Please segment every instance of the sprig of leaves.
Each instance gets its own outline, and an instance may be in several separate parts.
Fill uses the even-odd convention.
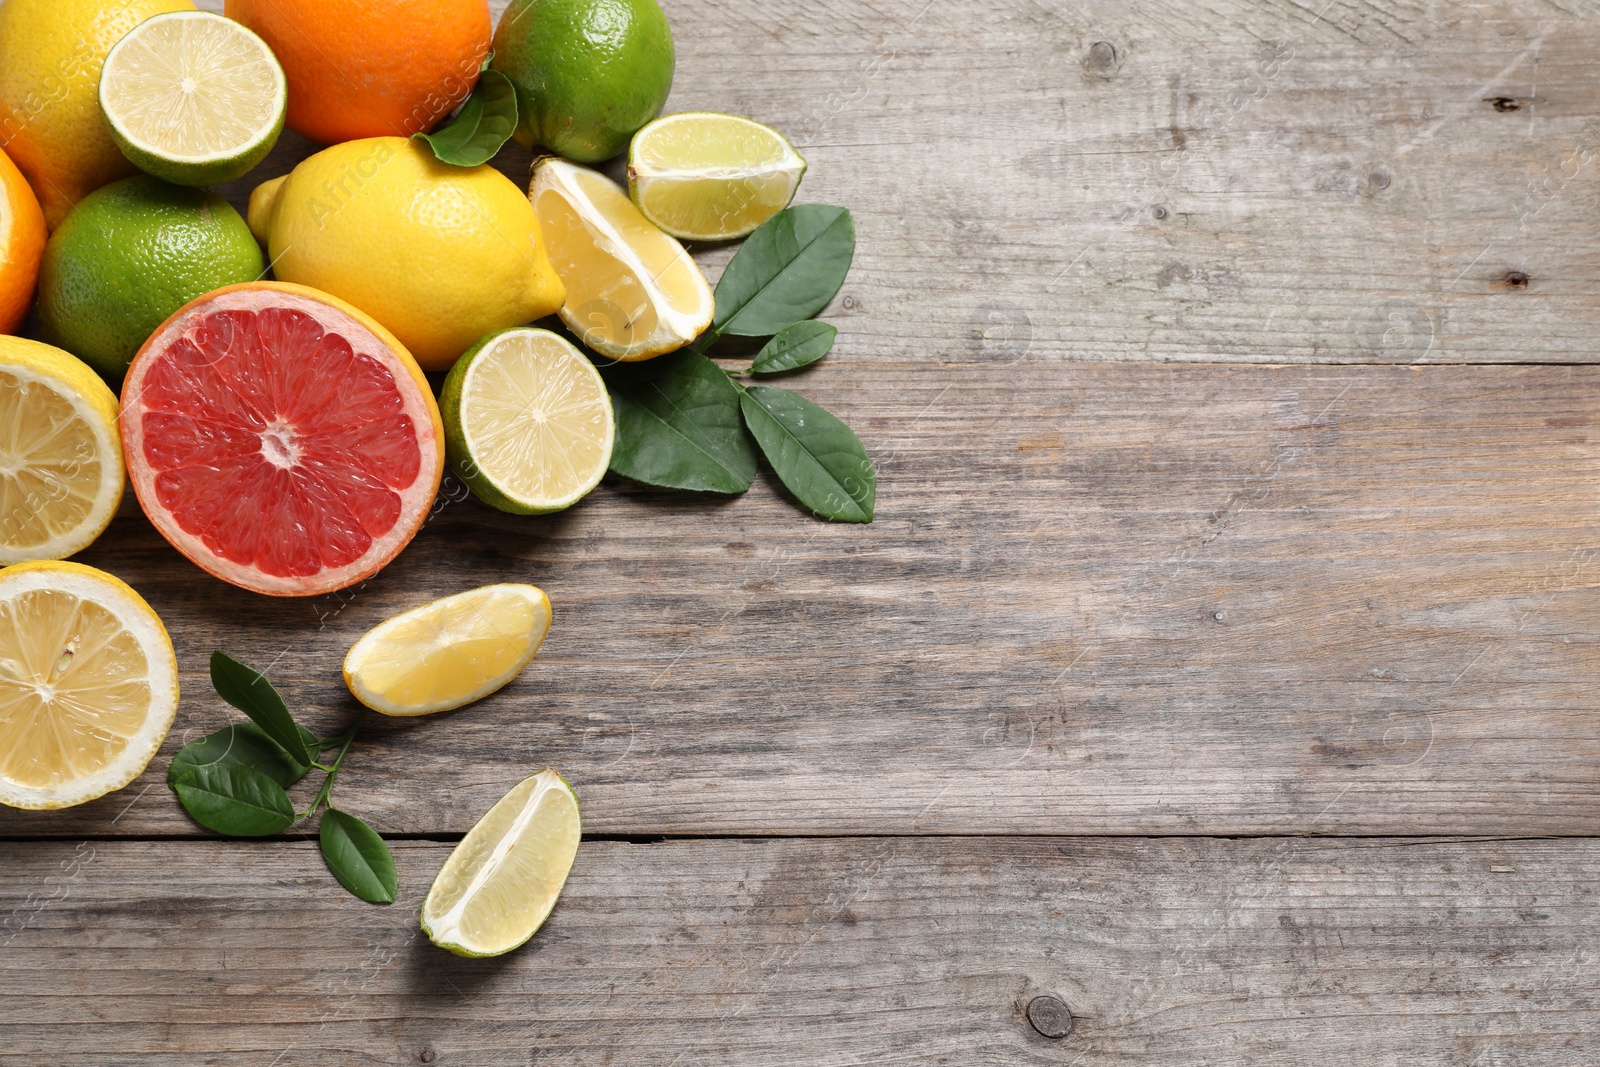
[[[362,820],[333,806],[330,794],[363,719],[364,711],[344,734],[322,740],[294,720],[281,696],[262,674],[216,650],[210,664],[212,684],[222,698],[250,718],[250,723],[235,723],[184,746],[169,767],[168,782],[191,817],[206,828],[231,837],[261,837],[284,832],[297,823],[321,813],[319,836],[322,854],[333,876],[350,892],[369,903],[393,903],[398,885],[393,858],[380,836]],[[297,812],[286,790],[315,769],[326,774],[309,808]],[[332,764],[318,762],[323,749],[338,749]]]
[[[875,506],[876,472],[864,447],[848,426],[821,407],[783,388],[737,383],[735,375],[783,373],[809,365],[829,354],[838,333],[834,326],[812,320],[840,290],[853,260],[856,232],[848,209],[823,205],[803,205],[782,210],[753,232],[727,266],[715,290],[716,309],[712,327],[688,350],[647,364],[648,370],[613,373],[609,379],[618,430],[610,470],[636,481],[664,487],[731,494],[743,493],[752,485],[757,448],[795,500],[821,518],[849,522],[871,522]],[[704,354],[723,336],[771,337],[744,372],[724,371]]]

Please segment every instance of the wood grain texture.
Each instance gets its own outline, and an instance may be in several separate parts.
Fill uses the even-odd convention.
[[[997,839],[585,843],[559,908],[530,945],[500,960],[460,960],[430,946],[415,928],[415,909],[448,845],[400,844],[401,896],[391,909],[360,904],[331,885],[311,844],[41,842],[15,848],[0,878],[0,1062],[24,1064],[447,1065],[942,1064],[1192,1067],[1258,1062],[1278,1067],[1524,1065],[1570,1066],[1600,1060],[1594,1017],[1600,958],[1600,850],[1593,842]],[[1059,995],[1077,1018],[1071,1035],[1056,1042],[1036,1035],[1023,1014],[1034,996]]]
[[[847,360],[803,376],[797,387],[858,426],[882,469],[879,520],[864,529],[808,522],[762,482],[748,497],[721,505],[609,482],[579,508],[544,520],[505,516],[449,491],[437,517],[390,568],[351,593],[309,601],[273,601],[209,580],[164,544],[131,504],[83,561],[113,569],[149,598],[177,636],[185,701],[163,754],[130,789],[65,813],[0,813],[0,835],[195,832],[161,781],[176,747],[237,717],[212,694],[204,670],[213,647],[262,667],[321,730],[341,730],[354,709],[338,671],[346,647],[378,621],[429,598],[494,581],[532,581],[550,592],[556,621],[541,655],[514,686],[462,712],[419,720],[379,720],[366,727],[338,789],[341,802],[387,832],[463,832],[515,781],[548,764],[566,773],[583,799],[588,829],[604,833],[1488,833],[1593,834],[1599,826],[1596,581],[1600,507],[1594,405],[1600,369],[1577,367],[1281,368],[1024,362],[1008,368]]]

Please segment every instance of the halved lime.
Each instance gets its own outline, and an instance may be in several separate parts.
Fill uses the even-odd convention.
[[[445,382],[440,400],[448,455],[454,468],[481,501],[514,514],[543,514],[568,508],[595,488],[609,465],[616,430],[609,395],[596,367],[569,342],[548,330],[517,328],[490,335],[456,361]]]
[[[787,140],[775,130],[745,118],[723,114],[690,112],[661,117],[641,129],[631,142],[628,171],[631,197],[644,215],[667,233],[685,240],[720,241],[746,236],[791,202],[808,165]]]
[[[581,840],[581,822],[577,798],[562,776],[550,768],[519,783],[482,817],[445,861],[421,909],[421,927],[434,944],[463,957],[497,956],[517,948],[531,938],[551,912],[567,878]]]
[[[239,23],[208,12],[181,11],[158,15],[139,24],[114,46],[106,58],[99,85],[100,106],[116,143],[131,162],[155,176],[181,185],[200,186],[230,181],[245,174],[268,154],[283,128],[287,103],[286,79],[280,65],[263,40]]]

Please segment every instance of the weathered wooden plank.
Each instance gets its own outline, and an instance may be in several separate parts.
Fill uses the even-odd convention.
[[[17,846],[0,876],[0,1061],[34,1064],[468,1064],[837,1064],[1316,1065],[1580,1064],[1599,1060],[1600,847],[1593,842],[1340,840],[1092,840],[1063,838],[585,843],[559,908],[532,944],[498,961],[459,960],[428,945],[415,928],[415,909],[448,845],[400,845],[401,901],[387,910],[360,904],[331,884],[311,844],[45,842]],[[1054,1042],[1035,1034],[1024,1014],[1034,996],[1059,995],[1078,1019],[1070,1036]]]
[[[590,830],[611,833],[1594,833],[1599,828],[1596,586],[1600,506],[1594,407],[1600,369],[1581,367],[1347,368],[1025,363],[1007,368],[863,360],[847,355],[795,384],[860,427],[882,470],[879,520],[866,528],[809,522],[765,485],[725,505],[610,483],[573,511],[540,520],[504,516],[472,501],[448,503],[396,563],[357,591],[313,601],[272,601],[209,580],[160,541],[132,504],[83,560],[115,571],[148,596],[176,635],[186,697],[164,755],[128,790],[67,813],[0,813],[0,835],[193,832],[160,779],[175,747],[231,719],[205,679],[207,656],[217,646],[264,668],[321,729],[340,729],[354,709],[338,673],[345,648],[380,619],[434,596],[493,581],[531,580],[551,592],[556,624],[542,654],[514,687],[459,714],[371,724],[339,786],[344,802],[388,832],[462,832],[517,779],[547,764],[563,770],[581,793]]]
[[[1600,17],[1577,0],[1444,4],[1397,0],[1143,0],[1109,5],[1017,0],[828,2],[668,0],[680,57],[670,109],[745,113],[789,132],[812,162],[800,199],[845,204],[857,213],[861,244],[853,275],[829,314],[842,328],[842,350],[867,356],[1003,362],[1029,351],[1035,359],[1311,362],[1593,361],[1600,262],[1573,225],[1599,208]],[[275,156],[229,192],[241,207],[252,184],[288,170],[311,146],[289,134]],[[530,157],[512,147],[497,164],[523,182]],[[714,272],[728,252],[701,253]]]

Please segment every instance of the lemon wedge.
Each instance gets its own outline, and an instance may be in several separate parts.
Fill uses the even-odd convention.
[[[385,715],[408,717],[455,709],[503,688],[527,666],[543,642],[551,624],[550,600],[535,586],[499,583],[440,599],[390,618],[353,644],[344,661],[343,674],[351,693],[364,705]]]
[[[661,117],[642,128],[632,139],[628,160],[629,194],[644,216],[670,235],[686,240],[722,241],[745,237],[791,202],[807,168],[806,162],[781,133],[748,119],[724,114],[689,112]]]
[[[563,322],[593,350],[620,361],[637,361],[661,355],[689,344],[711,324],[714,311],[713,293],[702,272],[679,243],[644,216],[621,188],[599,173],[554,157],[547,157],[536,163],[530,194],[555,272],[566,287],[565,302],[558,312]]]
[[[548,769],[521,782],[492,807],[467,834],[441,867],[421,910],[421,927],[434,944],[461,956],[482,957],[505,954],[528,941],[549,916],[564,885],[581,840],[581,822],[577,797],[559,773]]]
[[[178,701],[177,663],[168,634],[157,615],[137,593],[110,574],[75,563],[38,560],[0,570],[0,803],[26,809],[57,809],[84,803],[127,785],[145,769],[173,723]]]
[[[121,500],[125,483],[123,456],[117,427],[118,403],[114,394],[87,365],[58,348],[12,336],[0,336],[0,565],[70,556],[91,544],[109,524]]]

